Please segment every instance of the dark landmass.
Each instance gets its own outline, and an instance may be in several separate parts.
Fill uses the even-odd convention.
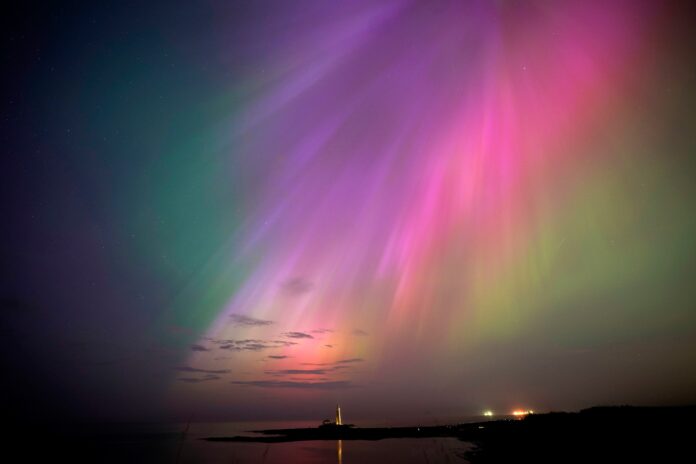
[[[392,438],[417,438],[452,437],[476,444],[476,448],[465,457],[473,463],[524,462],[581,462],[585,463],[604,462],[696,462],[696,455],[692,443],[696,438],[696,406],[654,408],[621,406],[617,407],[596,407],[572,413],[531,414],[523,418],[441,426],[372,428],[344,427],[261,430],[256,432],[259,436],[209,437],[205,440],[224,442],[257,442],[270,443],[311,440],[378,440]]]
[[[204,440],[213,441],[246,442],[254,442],[271,443],[314,440],[378,440],[390,438],[416,438],[439,437],[453,437],[463,432],[473,424],[462,425],[419,427],[360,428],[342,426],[327,428],[322,427],[316,428],[276,429],[269,430],[249,431],[253,433],[259,434],[263,436],[208,437]]]
[[[619,463],[649,463],[696,462],[693,445],[696,429],[696,407],[642,408],[626,407],[595,407],[575,413],[554,413],[526,416],[524,420],[489,424],[474,435],[461,437],[478,445],[467,457],[473,463],[527,462],[586,463],[606,462]]]

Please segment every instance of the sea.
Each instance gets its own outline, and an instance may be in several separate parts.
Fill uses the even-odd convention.
[[[453,438],[400,438],[371,441],[365,440],[320,440],[279,443],[235,442],[219,442],[205,441],[205,437],[236,436],[241,435],[254,436],[254,430],[317,427],[316,422],[293,421],[289,422],[196,422],[187,424],[177,423],[143,423],[87,425],[77,428],[66,435],[75,443],[68,449],[79,450],[79,462],[120,463],[160,463],[183,464],[206,463],[244,464],[259,463],[271,464],[288,463],[330,464],[437,463],[467,463],[466,453],[474,448],[473,444]],[[381,426],[385,424],[361,424],[362,427]]]

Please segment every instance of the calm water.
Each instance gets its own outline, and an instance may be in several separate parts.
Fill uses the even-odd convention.
[[[391,439],[373,441],[342,440],[277,443],[248,443],[208,442],[201,438],[212,436],[250,435],[249,430],[280,428],[315,427],[317,422],[269,422],[263,423],[192,423],[182,441],[183,424],[136,424],[93,427],[79,431],[77,441],[87,444],[81,450],[96,462],[163,463],[220,463],[233,464],[260,463],[271,464],[296,462],[300,463],[365,464],[390,462],[395,463],[465,463],[464,454],[472,445],[453,438]]]

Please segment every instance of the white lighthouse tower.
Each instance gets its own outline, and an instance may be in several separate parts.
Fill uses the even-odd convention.
[[[336,416],[335,423],[337,425],[342,425],[342,423],[340,405],[337,404],[336,412]]]

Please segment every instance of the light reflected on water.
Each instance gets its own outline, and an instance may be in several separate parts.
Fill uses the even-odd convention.
[[[466,463],[465,454],[473,445],[454,438],[411,438],[375,440],[323,440],[276,443],[246,442],[213,442],[202,439],[211,436],[228,436],[243,435],[245,431],[279,427],[268,427],[268,424],[192,423],[186,435],[182,436],[183,425],[157,427],[96,431],[82,440],[89,455],[96,462],[106,464],[127,462],[131,464],[162,462],[182,464],[249,464],[253,463],[274,464],[297,462],[308,464],[380,464],[387,462],[406,464],[443,462]],[[303,424],[290,424],[296,427]]]
[[[405,439],[363,440],[323,440],[280,443],[247,443],[188,441],[181,455],[180,464],[214,463],[227,464],[233,463],[238,464],[285,464],[295,462],[309,464],[381,464],[388,462],[403,464],[412,464],[448,462],[466,464],[465,453],[473,446],[454,438],[403,438]]]

